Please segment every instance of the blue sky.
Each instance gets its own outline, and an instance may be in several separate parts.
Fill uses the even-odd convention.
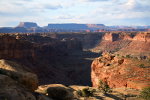
[[[150,25],[150,0],[0,0],[0,26],[15,26],[20,22],[36,22],[40,26],[45,26],[49,23],[84,23],[95,24],[116,25]]]

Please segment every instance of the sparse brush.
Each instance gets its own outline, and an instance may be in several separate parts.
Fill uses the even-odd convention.
[[[108,82],[103,82],[101,79],[99,82],[99,87],[98,87],[100,91],[104,93],[105,94],[112,92],[112,90],[107,83]]]
[[[148,88],[144,88],[141,92],[139,96],[139,97],[144,99],[145,100],[150,100],[150,87],[146,87]]]
[[[146,66],[144,64],[140,64],[139,66],[140,68],[144,68]]]
[[[87,88],[83,88],[85,89],[79,90],[77,91],[78,95],[82,97],[90,97],[94,95],[95,90],[93,89]]]

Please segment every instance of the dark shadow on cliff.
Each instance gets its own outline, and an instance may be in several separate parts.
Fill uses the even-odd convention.
[[[91,86],[91,66],[92,62],[95,58],[100,56],[100,54],[89,51],[85,51],[77,50],[74,51],[72,50],[65,52],[60,52],[56,54],[52,54],[48,55],[48,54],[45,50],[45,54],[43,51],[41,56],[38,57],[37,56],[35,61],[32,59],[27,58],[23,60],[19,60],[15,61],[21,63],[21,64],[26,66],[32,70],[33,72],[37,74],[39,81],[40,85],[51,84],[63,84],[68,86],[69,85],[84,85]],[[55,52],[49,49],[48,50],[50,51],[55,53]]]
[[[44,56],[44,53],[36,62],[32,61],[31,60],[32,64],[27,62],[29,62],[29,61],[23,62],[27,65],[25,66],[30,66],[31,69],[38,75],[40,84],[42,85],[49,84],[56,84],[73,85],[86,85],[91,86],[91,64],[93,60],[94,59],[100,55],[100,54],[95,53],[88,51],[73,51],[69,50],[71,51],[67,51],[67,53],[61,53],[56,55],[58,56],[52,56],[48,57]]]
[[[99,54],[88,51],[83,51],[83,45],[85,44],[89,44],[89,40],[90,41],[96,41],[90,44],[90,46],[98,40],[93,40],[95,39],[95,37],[98,39],[101,34],[99,34],[95,36],[90,40],[90,37],[94,35],[87,35],[88,38],[82,38],[84,35],[82,37],[78,36],[76,37],[80,37],[79,41],[77,38],[61,39],[55,39],[48,37],[39,36],[31,34],[31,35],[24,34],[19,36],[21,38],[17,39],[15,37],[6,37],[6,39],[11,40],[11,39],[16,42],[12,42],[8,43],[6,42],[3,36],[2,40],[2,44],[4,42],[6,48],[0,48],[2,49],[1,59],[8,59],[16,62],[23,66],[25,65],[26,67],[30,69],[35,73],[36,73],[39,79],[39,83],[42,84],[56,84],[72,85],[76,84],[77,85],[91,85],[91,64],[94,58],[98,57],[100,55]],[[80,39],[87,40],[84,44],[80,41]],[[5,54],[6,52],[7,50],[7,54]],[[6,47],[11,47],[9,48]]]
[[[45,72],[46,76],[44,75],[46,79],[45,81],[42,81],[43,76],[38,78],[42,79],[40,80],[41,84],[58,84],[72,85],[76,84],[77,85],[86,85],[91,86],[91,64],[94,58],[98,57],[100,54],[95,53],[88,51],[71,51],[66,54],[62,55],[61,55],[54,60],[49,64],[48,64],[49,62],[48,61],[46,65],[50,65],[47,67],[51,69],[51,71],[49,73]],[[47,77],[49,78],[46,78]]]

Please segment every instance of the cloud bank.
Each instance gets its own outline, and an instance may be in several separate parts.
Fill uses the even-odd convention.
[[[149,0],[75,0],[54,0],[56,1],[48,0],[1,0],[0,5],[0,16],[1,20],[0,22],[0,26],[14,26],[21,21],[30,21],[34,22],[34,21],[41,25],[45,26],[48,23],[98,23],[102,23],[108,25],[150,25],[150,14],[150,5]]]

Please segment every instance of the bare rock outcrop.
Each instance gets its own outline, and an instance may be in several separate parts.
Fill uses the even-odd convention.
[[[37,89],[37,76],[34,74],[28,71],[27,70],[29,69],[25,69],[23,66],[16,63],[12,61],[4,60],[0,60],[0,100],[53,100],[47,97],[49,96],[35,92],[35,89]]]
[[[10,77],[18,82],[23,85],[23,86],[31,91],[34,91],[38,86],[38,80],[37,75],[34,74],[30,72],[27,68],[28,67],[24,67],[14,62],[6,60],[0,60],[0,71],[1,73]]]
[[[139,59],[131,58],[126,58],[115,56],[111,54],[107,53],[105,53],[100,57],[95,59],[92,64],[91,69],[91,78],[93,86],[94,87],[98,87],[100,85],[99,82],[100,80],[105,81],[107,82],[110,87],[115,88],[126,87],[130,88],[141,89],[147,86],[150,86],[150,74],[149,76],[150,71],[150,67],[141,67],[141,64],[144,64],[144,66],[149,66],[149,62],[145,60],[141,61],[137,60]]]
[[[0,74],[0,100],[36,100],[35,96],[29,91],[24,88],[16,82],[16,81],[5,75]]]

